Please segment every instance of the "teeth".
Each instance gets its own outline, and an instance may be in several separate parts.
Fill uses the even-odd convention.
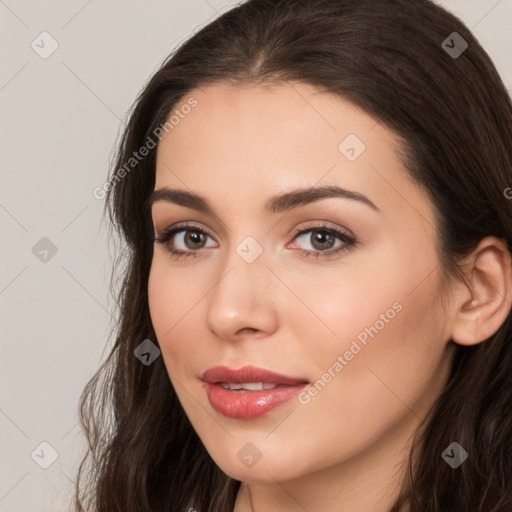
[[[263,388],[263,383],[259,382],[257,383],[242,383],[241,385],[242,389],[250,390],[251,391],[262,390]]]
[[[226,389],[237,390],[243,389],[253,391],[267,389],[272,389],[278,386],[276,384],[268,383],[257,382],[245,383],[224,383],[220,382],[219,385]]]

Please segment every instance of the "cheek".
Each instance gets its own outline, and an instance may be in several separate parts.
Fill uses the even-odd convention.
[[[339,273],[322,271],[306,276],[289,273],[284,277],[294,292],[283,305],[280,311],[281,318],[280,322],[285,332],[292,331],[284,338],[293,340],[299,349],[308,352],[308,361],[316,361],[317,372],[326,370],[338,355],[346,353],[348,359],[364,359],[363,354],[381,356],[381,350],[401,352],[410,341],[416,349],[420,348],[419,341],[422,337],[428,342],[430,333],[437,324],[431,320],[435,314],[438,295],[437,284],[426,281],[413,291],[416,276],[421,274],[429,266],[420,264],[415,268],[396,260],[385,266],[377,261],[366,261],[342,268]]]
[[[177,381],[183,382],[184,378],[189,379],[192,375],[197,378],[200,368],[204,369],[204,364],[198,365],[198,357],[208,353],[207,349],[211,347],[211,333],[207,330],[206,321],[206,309],[212,289],[216,281],[206,267],[202,270],[197,268],[192,271],[188,269],[184,270],[170,264],[166,259],[166,255],[159,254],[154,257],[148,281],[148,297],[151,320],[162,351],[162,356],[171,380],[175,377]]]
[[[302,396],[303,401],[295,413],[293,424],[285,421],[279,428],[281,443],[288,456],[293,457],[294,443],[288,443],[286,439],[304,436],[300,443],[303,459],[311,461],[311,471],[350,458],[381,439],[393,439],[410,424],[416,425],[442,390],[449,370],[449,358],[445,356],[444,342],[437,326],[443,319],[438,313],[436,284],[425,283],[413,293],[398,286],[396,292],[372,301],[367,297],[366,302],[342,301],[346,309],[331,319],[331,325],[337,333],[337,337],[318,336],[319,325],[304,332],[298,339],[303,343],[300,359],[307,360],[315,375],[311,392]]]
[[[148,283],[148,299],[151,319],[156,333],[159,338],[162,332],[172,327],[173,323],[174,309],[176,292],[176,287],[171,284],[168,278],[158,265],[153,264],[150,271]]]
[[[370,352],[380,358],[390,353],[394,357],[399,357],[411,349],[416,353],[431,351],[435,337],[439,335],[439,328],[443,321],[439,306],[440,282],[438,268],[439,262],[434,248],[427,237],[421,236],[411,242],[406,235],[380,242],[374,250],[368,250],[355,261],[353,269],[344,270],[342,277],[331,283],[335,293],[323,293],[321,300],[325,319],[332,327],[341,343],[340,349],[356,340],[361,347],[361,354],[371,346],[375,349]]]
[[[180,355],[180,351],[184,350],[187,345],[171,342],[176,339],[176,335],[183,327],[187,321],[191,306],[199,301],[199,291],[196,286],[191,286],[183,277],[178,270],[170,270],[161,257],[154,257],[148,282],[148,297],[151,320],[156,334],[162,349],[164,360],[167,367],[169,362],[168,354]]]
[[[309,315],[311,321],[304,321],[305,312],[294,311],[287,324],[295,329],[292,337],[300,343],[301,359],[306,360],[314,372],[318,390],[311,398],[311,406],[333,426],[340,422],[343,415],[332,414],[332,406],[336,403],[346,413],[351,410],[360,426],[371,419],[370,424],[384,426],[388,420],[393,422],[393,416],[407,412],[407,407],[429,399],[442,390],[444,379],[449,369],[449,361],[446,357],[447,336],[447,319],[442,310],[439,299],[441,293],[439,273],[431,270],[436,268],[436,257],[433,251],[426,249],[420,257],[416,247],[402,252],[390,251],[394,258],[381,257],[358,266],[362,271],[344,272],[340,279],[331,279],[328,286],[311,288],[312,283],[306,283],[302,293],[309,287],[314,290],[314,308],[317,318]]]

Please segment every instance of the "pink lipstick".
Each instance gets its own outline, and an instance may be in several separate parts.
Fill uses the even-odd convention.
[[[250,419],[258,417],[287,402],[300,393],[303,388],[310,383],[304,379],[284,376],[270,371],[252,366],[248,366],[238,369],[231,369],[220,365],[204,372],[202,378],[209,402],[215,410],[226,417],[240,419]]]

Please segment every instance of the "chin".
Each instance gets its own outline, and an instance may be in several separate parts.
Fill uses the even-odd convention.
[[[303,468],[299,465],[299,461],[293,461],[294,457],[285,456],[285,454],[276,454],[271,452],[257,453],[253,445],[249,442],[241,444],[241,448],[236,450],[234,457],[226,458],[225,453],[219,458],[213,458],[214,461],[225,474],[237,480],[264,483],[275,483],[276,480],[283,481],[292,480],[299,477],[306,472],[307,468]]]

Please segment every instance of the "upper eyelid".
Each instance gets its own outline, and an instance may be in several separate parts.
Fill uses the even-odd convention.
[[[349,229],[344,226],[340,226],[336,227],[331,225],[333,221],[328,221],[321,219],[322,220],[310,221],[306,221],[307,225],[300,228],[294,228],[294,234],[297,234],[298,232],[316,229],[332,229],[336,231],[347,232],[348,235],[355,236],[355,234]],[[210,236],[210,229],[202,226],[201,223],[196,223],[196,221],[181,221],[169,226],[166,225],[163,229],[159,230],[161,234],[171,230],[188,230],[188,228],[195,228],[206,233]],[[156,233],[156,226],[152,226]]]
[[[170,231],[176,232],[178,231],[187,230],[191,231],[194,229],[204,232],[210,236],[211,236],[209,229],[196,224],[192,221],[184,221],[174,224],[170,225],[166,225],[162,229],[158,230],[154,226],[155,233],[162,235]]]

